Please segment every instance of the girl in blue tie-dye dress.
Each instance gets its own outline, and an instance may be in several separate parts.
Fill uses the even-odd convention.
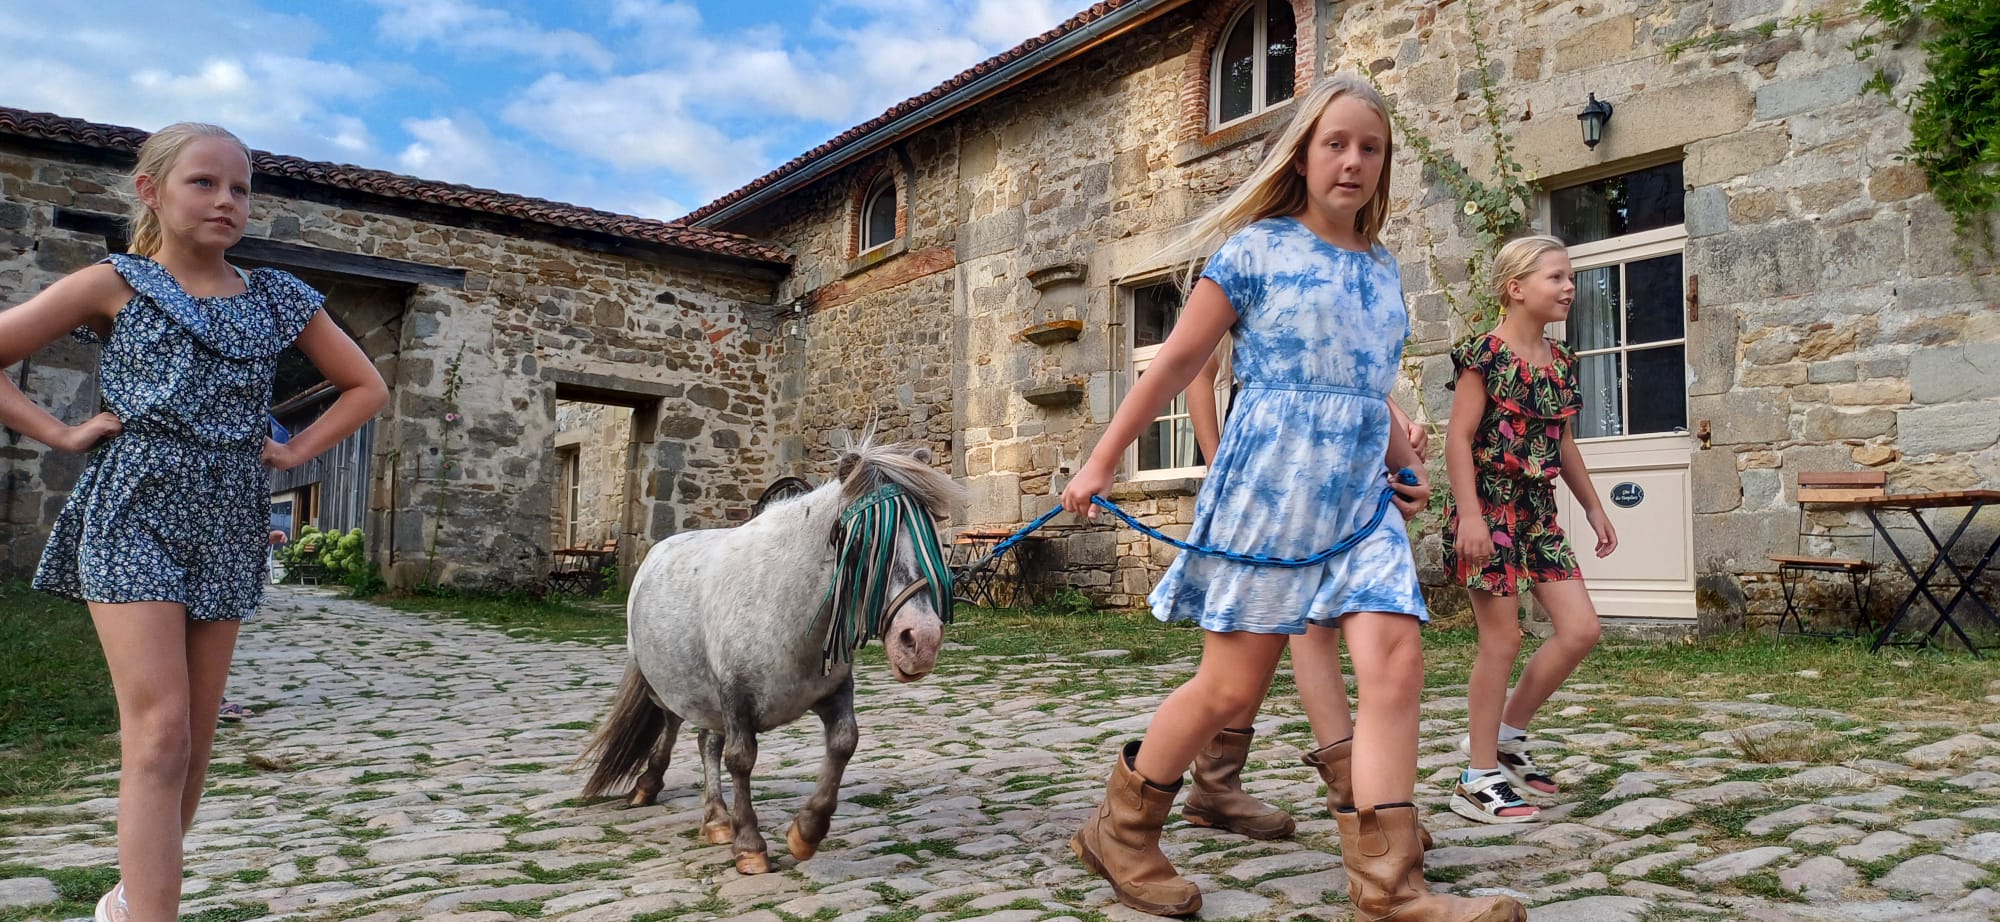
[[[1308,557],[1365,530],[1387,486],[1384,462],[1421,471],[1422,464],[1386,408],[1409,326],[1396,262],[1378,242],[1388,204],[1391,141],[1385,103],[1366,83],[1345,75],[1325,81],[1295,103],[1295,115],[1245,183],[1168,251],[1168,265],[1213,251],[1173,330],[1061,497],[1065,509],[1090,515],[1090,497],[1108,492],[1124,449],[1196,375],[1223,335],[1231,335],[1240,393],[1201,491],[1189,540],[1199,545],[1280,558]],[[1198,621],[1207,633],[1198,673],[1161,703],[1143,740],[1127,743],[1115,761],[1104,801],[1070,845],[1128,906],[1159,915],[1186,915],[1200,910],[1200,888],[1177,874],[1157,843],[1184,773],[1204,744],[1262,698],[1287,639],[1312,623],[1339,624],[1361,692],[1348,778],[1328,778],[1330,789],[1351,791],[1352,803],[1334,803],[1352,902],[1359,920],[1513,922],[1526,914],[1510,897],[1465,898],[1431,893],[1424,885],[1414,791],[1423,660],[1418,631],[1427,614],[1401,518],[1388,514],[1349,551],[1317,566],[1281,569],[1183,553],[1149,597],[1157,617]]]

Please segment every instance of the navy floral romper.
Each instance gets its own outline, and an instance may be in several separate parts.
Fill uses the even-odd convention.
[[[36,588],[71,599],[104,603],[159,601],[182,603],[192,621],[242,620],[254,613],[262,598],[268,525],[269,479],[260,462],[273,378],[280,352],[292,343],[323,304],[323,296],[289,273],[263,268],[246,274],[246,294],[211,298],[188,296],[165,268],[144,257],[113,255],[107,260],[137,293],[117,315],[99,366],[103,405],[122,420],[122,434],[97,447],[58,517],[34,578]],[[86,328],[75,335],[86,342],[105,342]]]

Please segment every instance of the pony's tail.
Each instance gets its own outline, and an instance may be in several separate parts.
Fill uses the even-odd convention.
[[[583,789],[584,797],[603,796],[638,773],[665,727],[668,715],[664,708],[655,703],[650,688],[635,662],[629,662],[610,713],[596,731],[579,759],[579,764],[595,760],[595,765]]]

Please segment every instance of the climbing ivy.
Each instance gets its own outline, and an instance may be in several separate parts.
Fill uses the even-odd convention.
[[[1486,276],[1501,244],[1528,229],[1534,193],[1523,167],[1514,155],[1514,142],[1505,125],[1487,45],[1481,34],[1482,14],[1478,3],[1468,2],[1464,5],[1480,96],[1478,117],[1493,155],[1492,180],[1484,182],[1450,152],[1435,145],[1426,132],[1416,130],[1395,110],[1390,111],[1397,137],[1403,140],[1423,163],[1425,179],[1443,183],[1453,196],[1473,244],[1465,260],[1465,288],[1446,283],[1434,235],[1426,238],[1427,261],[1440,293],[1468,336],[1489,331],[1498,321],[1499,303],[1482,281]]]
[[[1990,253],[1995,246],[1989,219],[2000,207],[2000,2],[1980,0],[1866,0],[1863,11],[1902,35],[1921,30],[1930,34],[1920,45],[1927,57],[1928,78],[1913,93],[1908,103],[1912,136],[1907,158],[1924,171],[1937,202],[1952,216],[1961,237],[1978,242]],[[1857,43],[1857,54],[1872,56],[1875,45],[1892,39],[1872,32]],[[1878,71],[1875,88],[1887,88],[1886,72]]]

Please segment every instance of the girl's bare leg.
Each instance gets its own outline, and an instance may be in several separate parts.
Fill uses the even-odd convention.
[[[1424,676],[1419,620],[1406,614],[1369,612],[1347,614],[1341,620],[1359,690],[1359,714],[1355,721],[1352,769],[1356,805],[1364,806],[1409,802],[1413,798],[1417,763],[1419,708]]]
[[[1286,635],[1239,632],[1208,632],[1197,674],[1173,692],[1157,709],[1132,767],[1147,780],[1167,787],[1178,781],[1204,745],[1234,719],[1260,705],[1286,641]]]
[[[1523,641],[1518,621],[1519,597],[1498,595],[1478,590],[1468,590],[1478,631],[1477,650],[1468,685],[1470,765],[1474,770],[1498,768],[1497,742],[1503,707],[1508,702],[1508,684]]]
[[[1554,627],[1554,635],[1544,642],[1530,659],[1506,704],[1502,719],[1511,727],[1527,728],[1540,707],[1574,671],[1597,644],[1601,633],[1599,618],[1581,579],[1537,584],[1533,590],[1538,603],[1549,615]],[[1486,631],[1481,625],[1482,643]]]
[[[122,884],[132,922],[169,922],[177,918],[182,872],[183,813],[192,749],[188,624],[185,608],[178,603],[144,602],[89,605],[110,672],[119,710],[121,756],[117,834]]]

